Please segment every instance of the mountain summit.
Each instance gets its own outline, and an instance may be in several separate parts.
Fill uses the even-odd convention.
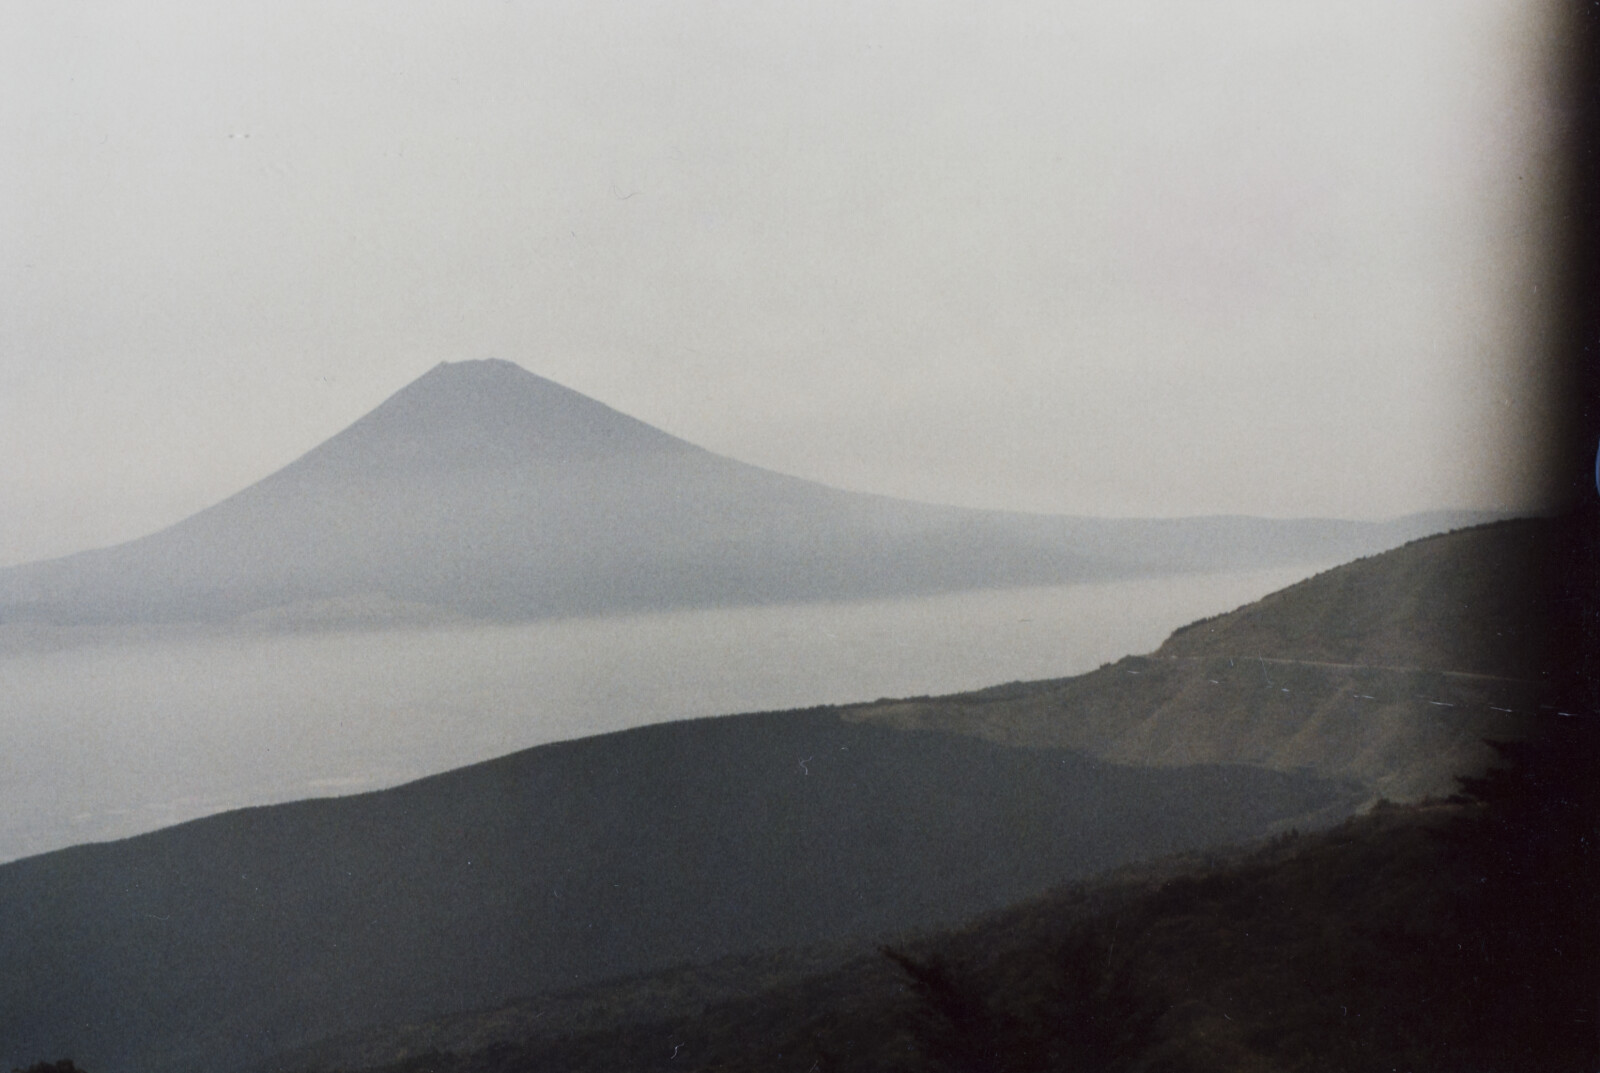
[[[506,620],[655,608],[861,598],[1347,559],[1478,518],[1435,515],[1382,523],[1234,518],[1127,520],[1040,516],[936,506],[838,490],[715,455],[503,360],[440,364],[340,433],[283,469],[164,531],[112,548],[0,570],[0,623],[78,624],[232,620],[244,616],[290,623],[356,610],[356,621],[381,623],[393,608]]]
[[[347,429],[304,456],[289,471],[310,470],[413,473],[419,470],[505,468],[537,462],[586,462],[647,453],[699,451],[696,447],[505,360],[489,359],[437,365]]]

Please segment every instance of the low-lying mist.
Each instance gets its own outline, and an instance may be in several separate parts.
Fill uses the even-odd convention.
[[[1001,682],[1072,675],[1129,653],[1151,650],[1177,625],[1248,602],[1316,571],[1294,568],[1122,582],[960,593],[925,598],[614,616],[519,625],[443,626],[352,632],[277,633],[241,630],[208,638],[102,637],[92,644],[45,646],[39,637],[10,634],[0,652],[0,861],[74,844],[123,837],[231,808],[376,789],[534,745],[673,719],[963,690]]]

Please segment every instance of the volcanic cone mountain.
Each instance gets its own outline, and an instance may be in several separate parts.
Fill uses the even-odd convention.
[[[369,619],[416,608],[495,619],[522,619],[649,608],[869,597],[1341,559],[1374,551],[1477,518],[1425,514],[1387,523],[1231,518],[1117,520],[1028,515],[934,506],[838,490],[717,456],[504,361],[440,364],[344,431],[275,474],[164,531],[118,546],[0,571],[0,622],[89,623],[228,620],[255,613],[289,620],[357,609]]]

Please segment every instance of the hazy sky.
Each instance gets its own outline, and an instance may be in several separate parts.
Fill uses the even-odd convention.
[[[1532,477],[1520,437],[1545,411],[1537,360],[1546,167],[1558,122],[1546,68],[1553,27],[1530,0],[1254,0],[663,2],[80,3],[11,1],[0,8],[0,564],[131,538],[181,518],[289,462],[440,361],[501,356],[720,453],[846,487],[970,505],[1098,514],[1392,515],[1423,508],[1525,504]]]

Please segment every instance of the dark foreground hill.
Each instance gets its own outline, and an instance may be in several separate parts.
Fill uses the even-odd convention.
[[[1171,860],[1092,883],[1070,886],[951,931],[927,933],[881,951],[862,944],[810,973],[753,962],[724,967],[749,989],[708,989],[700,1004],[685,999],[686,980],[668,974],[569,994],[537,1007],[533,1004],[287,1055],[265,1068],[286,1073],[365,1068],[369,1073],[754,1073],[758,1071],[1076,1073],[1405,1070],[1588,1073],[1600,1059],[1594,1003],[1593,853],[1585,876],[1572,872],[1574,838],[1557,853],[1507,854],[1496,811],[1476,802],[1380,810],[1319,835],[1287,835],[1253,850]],[[634,994],[656,999],[655,1017],[628,1001]]]
[[[1353,788],[1315,777],[1218,766],[1152,772],[1102,764],[1065,750],[1013,750],[964,737],[843,723],[831,710],[684,722],[544,747],[381,793],[229,813],[121,842],[66,850],[0,866],[0,1068],[67,1053],[92,1070],[219,1070],[361,1025],[433,1015],[641,971],[841,938],[884,936],[981,912],[1132,859],[1247,838],[1314,814],[1354,807]]]
[[[1542,703],[1544,670],[1529,682],[1507,676],[1521,665],[1389,667],[1384,643],[1346,637],[1335,652],[1298,624],[1324,616],[1334,593],[1365,590],[1378,607],[1351,628],[1380,630],[1410,608],[1445,605],[1410,652],[1488,652],[1471,636],[1484,631],[1549,636],[1550,592],[1513,593],[1531,577],[1509,567],[1556,545],[1553,523],[1520,521],[1436,538],[1347,567],[1176,637],[1185,652],[1126,661],[1073,680],[1007,686],[975,695],[666,725],[537,749],[378,794],[236,812],[114,844],[82,847],[0,866],[0,1066],[68,1053],[95,1070],[228,1068],[363,1026],[418,1021],[518,1000],[524,1015],[560,989],[789,948],[890,936],[1001,906],[1127,861],[1339,819],[1365,797],[1482,767],[1480,731],[1511,728]],[[1081,742],[1107,753],[1106,741],[1144,750],[1145,767],[1110,765],[1067,747]],[[1230,749],[1255,766],[1185,764],[1180,757]],[[1265,654],[1227,649],[1256,635],[1294,638]],[[1277,625],[1267,635],[1244,628],[1268,613]],[[1330,668],[1330,654],[1372,661]]]
[[[342,1036],[274,1060],[272,1072],[391,1065],[394,1073],[495,1073],[512,1070],[784,1069],[1103,1070],[1593,1069],[1595,929],[1587,922],[1596,880],[1594,750],[1561,673],[1573,566],[1592,561],[1564,524],[1529,520],[1436,537],[1326,573],[1234,612],[1177,631],[1159,652],[1061,682],[1021,683],[961,696],[878,703],[845,712],[848,719],[902,726],[934,726],[1011,744],[1082,743],[1107,753],[1117,743],[1159,766],[1179,755],[1223,755],[1351,773],[1372,795],[1433,785],[1448,795],[1497,755],[1478,736],[1531,737],[1513,751],[1522,774],[1469,779],[1478,802],[1381,809],[1326,836],[1281,840],[1262,852],[1165,861],[1105,882],[1064,890],[952,933],[902,941],[902,966],[862,944],[648,975],[492,1009]],[[1534,732],[1538,726],[1563,728],[1561,741]]]
[[[271,625],[346,623],[373,625],[445,615],[519,619],[637,609],[869,597],[1342,560],[1482,518],[1461,514],[1420,515],[1385,523],[1234,518],[1119,520],[1030,515],[940,507],[842,491],[717,456],[500,360],[439,365],[340,434],[278,472],[167,530],[115,547],[0,571],[0,624],[67,625],[250,620]]]

